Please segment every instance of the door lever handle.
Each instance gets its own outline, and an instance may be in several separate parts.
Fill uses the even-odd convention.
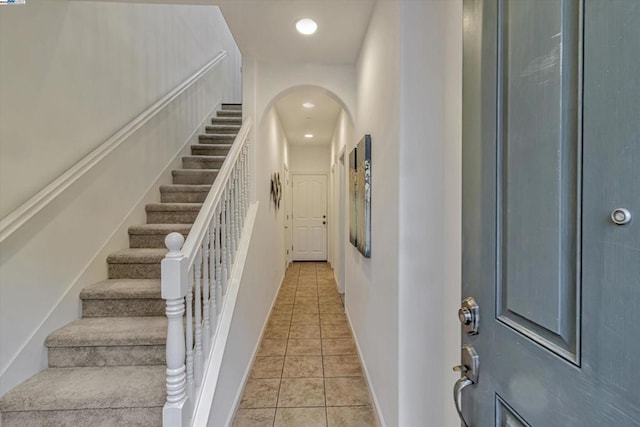
[[[462,391],[469,386],[476,384],[479,378],[479,357],[474,348],[470,345],[464,345],[461,350],[461,364],[454,367],[453,370],[457,372],[461,372],[461,376],[454,385],[453,392],[453,396],[456,410],[464,427],[470,427],[466,421],[462,412],[461,403],[461,399]]]
[[[464,373],[463,376],[457,380],[454,386],[453,393],[455,408],[458,414],[460,419],[465,427],[470,427],[466,421],[462,412],[460,402],[463,389],[469,386],[475,384],[471,380],[467,378]]]

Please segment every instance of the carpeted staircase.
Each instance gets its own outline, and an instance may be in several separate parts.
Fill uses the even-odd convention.
[[[162,408],[165,402],[165,351],[166,329],[165,304],[160,295],[160,263],[166,252],[163,238],[173,230],[187,235],[241,126],[242,113],[240,104],[223,104],[204,135],[199,135],[199,144],[191,146],[191,156],[183,156],[183,169],[172,170],[173,184],[160,186],[161,203],[146,205],[147,224],[129,227],[130,248],[108,255],[108,279],[82,289],[82,319],[72,322],[49,335],[46,341],[49,367],[7,393],[0,400],[1,426],[117,426],[121,425],[162,426]]]

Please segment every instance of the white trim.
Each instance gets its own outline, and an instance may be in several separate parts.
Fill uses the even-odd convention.
[[[236,393],[232,406],[232,412],[231,410],[225,423],[225,427],[231,427],[240,404],[242,396],[252,368],[258,353],[258,351],[263,340],[264,336],[270,317],[281,287],[284,281],[286,270],[285,270],[280,281],[280,285],[274,296],[266,318],[263,325],[259,338],[254,348],[251,360],[246,369],[242,378],[241,385]]]
[[[40,191],[0,221],[0,244],[17,230],[95,166],[118,147],[160,111],[195,83],[202,76],[227,56],[227,51],[221,51],[218,55],[166,95],[144,111],[121,129]]]
[[[369,379],[370,378],[368,369],[364,360],[362,354],[361,348],[353,327],[349,313],[345,305],[345,313],[347,317],[348,323],[352,333],[356,347],[359,358],[364,371],[365,379],[370,395],[372,399],[376,417],[378,422],[381,427],[387,427],[387,425],[382,414],[377,396],[376,396],[375,392],[371,386]]]
[[[100,255],[105,249],[105,248],[127,223],[133,213],[146,199],[151,191],[158,191],[160,183],[159,182],[163,176],[176,160],[183,155],[183,151],[193,140],[196,135],[202,132],[203,128],[221,104],[221,99],[218,100],[211,111],[206,115],[198,127],[197,126],[175,155],[165,166],[155,179],[127,213],[124,218],[107,238],[102,246],[96,251],[94,255],[77,276],[75,276],[70,285],[56,302],[53,307],[28,337],[20,348],[16,352],[0,374],[0,378],[9,370],[15,361],[49,320],[53,314],[67,297],[72,290],[77,286],[79,281]]]
[[[217,328],[210,356],[205,367],[203,382],[198,394],[198,399],[195,403],[191,426],[207,426],[219,377],[236,304],[238,294],[254,228],[259,202],[254,202],[248,210],[241,238],[234,262],[234,267],[231,273],[230,281],[222,310],[222,315]]]

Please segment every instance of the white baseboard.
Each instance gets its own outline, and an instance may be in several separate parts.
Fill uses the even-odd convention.
[[[277,298],[285,276],[286,270],[282,274],[279,285],[271,304],[266,318],[263,325],[258,341],[254,347],[252,356],[250,362],[247,367],[242,378],[241,385],[237,392],[233,402],[232,409],[226,422],[225,423],[225,427],[231,427],[241,401],[242,396],[252,368],[256,358],[267,327],[268,322]]]
[[[382,427],[388,427],[381,412],[379,402],[377,398],[376,394],[371,385],[369,381],[370,376],[365,362],[362,356],[362,353],[357,336],[352,325],[351,319],[348,312],[345,306],[345,313],[347,317],[348,323],[352,333],[356,347],[359,359],[364,371],[365,377],[365,381],[367,385],[368,390],[373,402],[374,407],[374,411],[378,424]]]

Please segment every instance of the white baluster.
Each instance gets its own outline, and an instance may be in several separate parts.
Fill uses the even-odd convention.
[[[211,302],[210,287],[210,273],[210,265],[209,232],[208,227],[202,244],[203,262],[203,280],[202,284],[203,300],[203,321],[202,341],[205,357],[208,353],[210,342],[211,333],[210,328],[210,306]]]
[[[250,153],[249,147],[249,143],[248,140],[245,146],[245,157],[247,164],[247,168],[245,172],[245,186],[246,190],[245,193],[247,209],[248,209],[249,203],[250,191],[249,193],[250,187],[249,188],[250,182],[250,172],[249,151]]]
[[[202,264],[202,252],[198,249],[195,259],[194,271],[195,275],[195,302],[194,306],[195,310],[195,345],[194,364],[195,386],[199,387],[202,381],[203,365],[202,338],[202,304],[203,304],[201,292]]]
[[[239,186],[239,193],[240,221],[240,225],[241,235],[244,228],[244,188],[243,181],[245,164],[244,163],[244,155],[243,157],[244,146],[240,154],[239,161],[240,165],[238,178]]]
[[[193,344],[193,314],[192,310],[193,304],[193,277],[194,271],[190,270],[188,275],[189,279],[189,285],[186,297],[186,370],[187,390],[187,394],[191,402],[193,402],[194,392],[194,367]]]
[[[232,269],[233,262],[232,253],[233,255],[232,247],[233,243],[232,234],[232,210],[230,194],[230,183],[228,183],[226,189],[225,193],[226,201],[226,213],[225,217],[226,223],[226,249],[226,276],[227,282],[225,285],[224,293],[226,294],[228,283]]]
[[[236,211],[235,207],[233,185],[234,187],[233,172],[230,177],[229,188],[229,194],[230,216],[230,241],[231,245],[230,250],[230,256],[229,261],[231,267],[235,261],[236,250],[237,246],[236,235]],[[232,271],[230,266],[229,271],[230,272]]]
[[[221,232],[221,258],[222,280],[221,284],[222,286],[222,294],[226,295],[228,275],[228,261],[229,229],[227,225],[228,214],[227,195],[226,189],[225,187],[224,195],[221,201],[222,210],[221,225],[222,225]]]
[[[217,207],[209,227],[209,258],[208,256],[210,274],[209,279],[210,305],[209,310],[210,314],[209,321],[209,342],[212,343],[212,338],[217,326],[218,313],[216,287],[216,254],[215,250],[216,230],[215,228],[216,224]]]
[[[238,166],[235,167],[233,179],[234,184],[234,188],[235,222],[234,232],[235,242],[235,247],[237,251],[239,245],[241,225],[240,224],[240,219],[239,196],[239,173]],[[235,259],[235,252],[234,250],[234,261]]]
[[[215,242],[215,251],[216,279],[216,300],[218,307],[218,313],[222,310],[222,253],[221,247],[222,240],[222,223],[221,219],[222,215],[222,204],[220,203],[216,211],[215,218],[216,223]]]
[[[185,335],[183,327],[183,315],[185,310],[184,301],[187,279],[186,270],[187,260],[180,250],[184,242],[184,237],[178,233],[171,233],[165,239],[165,243],[169,251],[161,264],[161,290],[162,298],[166,300],[166,313],[168,321],[166,344],[166,388],[167,392],[166,401],[163,410],[163,427],[186,426],[189,415],[189,403],[186,391],[185,356]]]

